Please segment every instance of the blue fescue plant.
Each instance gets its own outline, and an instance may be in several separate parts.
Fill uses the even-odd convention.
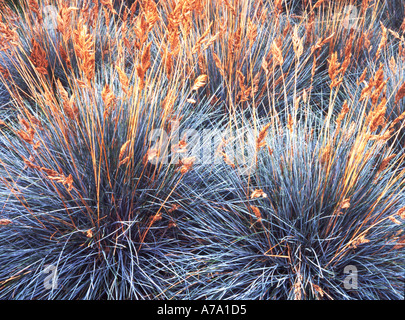
[[[145,44],[136,52],[124,53],[122,48],[117,56],[110,56],[96,68],[94,33],[100,29],[93,29],[87,21],[81,19],[70,34],[78,69],[67,74],[68,88],[57,78],[52,86],[44,66],[48,61],[45,52],[39,46],[32,52],[29,69],[36,75],[26,82],[31,99],[27,102],[20,92],[11,90],[17,121],[2,121],[0,139],[1,152],[0,161],[1,198],[0,221],[0,298],[6,299],[173,299],[173,292],[178,286],[187,284],[188,270],[187,245],[181,243],[176,226],[176,200],[173,196],[177,185],[192,167],[192,159],[171,164],[153,159],[166,159],[168,150],[159,137],[153,135],[154,130],[162,130],[170,138],[177,135],[172,123],[182,123],[188,127],[196,126],[206,115],[182,121],[180,111],[189,114],[191,89],[187,81],[167,82],[162,66],[157,66],[151,56],[151,45]],[[131,59],[144,75],[127,70],[126,60]],[[109,40],[119,46],[122,39],[118,36]],[[21,64],[21,77],[27,74],[26,66]]]
[[[337,123],[333,121],[320,122],[309,114],[279,125],[276,119],[246,123],[240,117],[241,128],[251,128],[251,135],[256,138],[257,145],[245,145],[254,155],[255,169],[248,175],[241,175],[235,162],[233,167],[229,161],[211,168],[198,167],[181,183],[182,209],[193,219],[177,224],[191,236],[200,239],[198,266],[200,283],[195,284],[192,293],[199,298],[210,299],[403,299],[405,260],[404,250],[404,171],[398,168],[403,159],[384,143],[386,129],[375,138],[365,117],[357,118],[351,110],[355,105],[345,106]]]
[[[183,259],[180,242],[176,234],[176,200],[172,197],[177,185],[189,167],[151,163],[155,157],[165,158],[164,149],[159,147],[159,141],[149,141],[151,132],[155,129],[167,130],[170,122],[158,108],[167,93],[167,83],[161,79],[149,83],[151,90],[143,95],[126,97],[115,70],[107,82],[94,83],[92,88],[76,87],[76,95],[69,96],[60,85],[57,92],[62,101],[50,96],[41,99],[42,91],[35,98],[39,112],[20,104],[19,122],[3,124],[1,134],[0,174],[1,178],[1,222],[8,222],[0,228],[1,237],[0,244],[0,297],[8,299],[137,299],[171,298],[171,289],[185,282],[187,261]],[[57,286],[50,290],[44,283],[46,266],[53,266],[58,274]],[[177,258],[182,264],[173,263]]]

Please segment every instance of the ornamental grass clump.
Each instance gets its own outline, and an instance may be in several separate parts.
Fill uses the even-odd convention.
[[[165,290],[182,279],[182,266],[174,266],[167,254],[177,254],[178,241],[171,230],[172,220],[170,210],[171,196],[183,173],[177,172],[171,167],[150,164],[149,160],[161,155],[152,152],[156,146],[148,142],[149,132],[166,124],[160,115],[151,119],[149,115],[157,109],[158,98],[163,94],[164,83],[154,83],[153,97],[141,94],[136,102],[133,98],[125,98],[123,89],[114,70],[108,83],[91,83],[97,88],[78,87],[76,94],[69,95],[61,85],[58,91],[61,101],[50,97],[43,99],[35,97],[40,113],[21,106],[18,124],[7,124],[2,128],[1,143],[3,152],[1,157],[2,203],[1,216],[11,221],[11,226],[1,228],[0,260],[3,267],[1,271],[1,297],[6,298],[29,299],[34,298],[85,299],[149,299],[159,295],[167,297]],[[58,269],[58,286],[53,291],[43,286],[45,265],[51,265]]]
[[[0,131],[1,226],[0,231],[0,296],[4,299],[143,299],[172,298],[171,291],[186,280],[188,264],[183,255],[175,226],[176,214],[174,208],[177,200],[172,197],[182,177],[192,170],[193,161],[184,159],[179,163],[168,164],[168,157],[166,145],[176,134],[175,122],[181,123],[180,111],[191,105],[186,101],[192,89],[183,82],[168,82],[151,57],[151,43],[146,43],[130,57],[140,71],[127,73],[126,61],[130,58],[121,49],[114,58],[106,58],[100,67],[96,69],[94,28],[85,20],[79,18],[79,22],[64,41],[71,42],[78,69],[68,75],[68,89],[59,78],[52,83],[46,68],[48,61],[38,46],[31,60],[35,77],[26,82],[31,100],[26,100],[19,91],[11,92],[17,121],[2,120]],[[57,272],[50,285],[45,279],[50,270]],[[120,38],[111,39],[120,48]],[[196,80],[194,85],[200,87],[205,84]],[[161,130],[167,135],[154,135]],[[157,72],[150,76],[150,68]],[[26,67],[21,65],[23,75]]]
[[[214,299],[403,299],[404,273],[404,179],[405,170],[399,168],[404,159],[385,144],[386,129],[374,135],[369,115],[357,119],[351,110],[357,105],[344,105],[337,121],[327,126],[308,116],[281,126],[271,119],[251,123],[251,136],[256,137],[257,145],[245,145],[255,157],[249,174],[238,174],[238,166],[230,166],[227,162],[205,171],[196,169],[188,178],[182,181],[180,188],[185,195],[182,210],[194,218],[179,226],[191,236],[200,238],[199,257],[200,283],[195,285],[193,293],[199,298]],[[357,278],[353,284],[352,272],[356,272]]]

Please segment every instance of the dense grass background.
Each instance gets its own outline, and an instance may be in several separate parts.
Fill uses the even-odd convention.
[[[0,1],[0,298],[5,299],[404,299],[405,275],[404,230],[405,187],[404,147],[405,85],[403,66],[405,62],[404,5],[401,1],[368,0],[350,1],[247,0],[91,1]],[[347,286],[347,268],[357,269],[356,288]],[[51,289],[47,285],[48,266],[57,271],[57,281]]]

